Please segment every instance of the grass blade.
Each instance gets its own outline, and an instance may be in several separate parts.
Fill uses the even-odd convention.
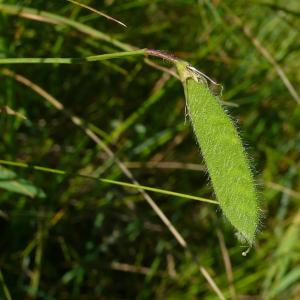
[[[103,17],[107,18],[107,19],[115,22],[121,25],[122,26],[127,27],[124,23],[104,13],[89,6],[81,3],[77,1],[73,0],[66,0],[74,4],[84,8],[93,12]]]
[[[137,56],[146,54],[146,49],[139,49],[141,50],[126,51],[122,52],[118,52],[105,54],[90,56],[82,58],[1,58],[0,60],[0,64],[69,64],[100,61],[106,60],[122,58],[127,57]]]
[[[2,287],[4,295],[5,295],[6,300],[12,300],[12,298],[9,290],[5,282],[4,277],[0,268],[0,283]]]
[[[60,175],[65,175],[76,176],[99,181],[104,183],[137,189],[138,190],[146,190],[152,192],[169,195],[172,196],[179,197],[192,200],[214,204],[218,204],[218,202],[213,200],[208,199],[191,195],[180,193],[152,187],[131,183],[113,180],[102,178],[95,177],[88,175],[76,173],[68,173],[67,171],[40,166],[27,164],[26,163],[16,162],[4,160],[0,160],[0,164],[5,165],[13,166],[13,167],[33,169],[33,170],[38,171]]]
[[[1,166],[0,167],[0,189],[6,190],[12,192],[21,194],[33,198],[45,198],[46,196],[44,192],[29,181],[22,178],[19,178],[16,173]]]

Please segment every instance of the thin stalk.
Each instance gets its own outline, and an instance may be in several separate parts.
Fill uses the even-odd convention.
[[[128,51],[112,53],[98,55],[90,56],[82,58],[1,58],[0,60],[0,64],[69,64],[100,61],[114,59],[136,56],[141,55],[146,55],[146,49],[141,49],[139,50]]]
[[[29,294],[32,299],[36,299],[38,294],[41,278],[41,272],[43,255],[44,249],[45,229],[45,225],[39,219],[38,221],[38,228],[36,236],[36,242],[37,242],[35,255],[34,262],[35,265],[33,270],[32,273],[30,285]]]
[[[159,50],[149,49],[139,49],[137,50],[127,51],[111,53],[96,55],[80,58],[0,58],[0,64],[71,64],[89,62],[101,61],[113,59],[123,58],[135,56],[153,56],[167,61],[171,63],[179,62],[177,58],[171,54]]]
[[[3,292],[5,296],[5,299],[8,300],[12,300],[12,298],[9,290],[5,282],[4,277],[0,268],[0,285],[2,286]]]
[[[127,27],[124,23],[104,13],[100,11],[95,9],[92,7],[76,1],[74,0],[66,0],[74,4],[84,8],[103,17],[107,18],[107,19],[115,22],[123,26],[123,27]]]
[[[159,57],[160,58],[168,61],[169,62],[174,63],[178,62],[179,59],[172,54],[168,53],[164,51],[152,49],[147,49],[146,52],[149,56]]]
[[[19,162],[10,161],[4,160],[0,160],[0,164],[5,165],[13,166],[14,167],[32,169],[32,170],[66,176],[66,175],[80,177],[88,179],[95,180],[105,183],[126,187],[132,188],[140,190],[141,189],[157,193],[193,200],[209,203],[213,204],[218,205],[218,201],[208,199],[187,194],[180,193],[147,186],[131,183],[119,181],[103,178],[96,177],[89,175],[78,173],[72,173],[62,170],[56,169],[35,165]]]

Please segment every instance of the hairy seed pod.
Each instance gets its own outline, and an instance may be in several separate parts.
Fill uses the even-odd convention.
[[[181,62],[176,65],[184,86],[188,111],[194,131],[206,164],[216,196],[224,215],[235,228],[238,232],[238,236],[245,240],[251,245],[253,245],[259,221],[259,211],[256,188],[247,157],[240,138],[234,125],[223,109],[218,98],[212,93],[208,87],[206,79],[193,71],[186,63]]]

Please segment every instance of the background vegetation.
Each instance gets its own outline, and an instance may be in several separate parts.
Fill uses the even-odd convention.
[[[219,299],[199,270],[199,265],[205,268],[226,299],[300,299],[300,246],[299,176],[300,162],[299,101],[300,63],[300,5],[298,0],[241,1],[195,0],[112,0],[83,2],[128,24],[126,28],[66,1],[0,1],[0,57],[78,57],[141,48],[166,50],[191,63],[224,86],[223,96],[228,112],[236,120],[254,166],[265,220],[255,248],[245,258],[241,255],[243,248],[215,205],[203,203],[172,196],[150,193],[153,198],[187,242],[188,250],[184,249],[160,220],[138,191],[71,176],[64,176],[4,166],[0,168],[0,241],[0,299],[40,299]],[[47,167],[125,181],[129,181],[114,161],[79,127],[70,118],[70,114],[80,117],[85,127],[97,134],[132,172],[135,178],[143,185],[214,199],[189,122],[185,122],[185,102],[181,83],[169,72],[157,69],[154,63],[174,72],[173,67],[157,59],[146,61],[140,56],[112,61],[66,65],[3,65],[0,70],[0,99],[1,159],[31,163]],[[4,9],[4,4],[12,4],[15,10],[22,6],[36,9],[14,15]],[[68,25],[41,14],[41,10],[76,21]],[[64,108],[52,106],[55,99],[63,104]],[[83,23],[95,30],[84,31]]]

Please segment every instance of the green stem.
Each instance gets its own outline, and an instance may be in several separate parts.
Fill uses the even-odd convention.
[[[6,300],[12,300],[12,298],[9,290],[5,282],[4,277],[0,268],[0,285],[2,286],[3,292],[5,296]]]
[[[73,174],[63,170],[55,169],[34,165],[18,162],[4,160],[0,160],[0,164],[5,165],[13,166],[13,167],[33,169],[33,170],[67,176],[66,175],[81,177],[88,179],[97,180],[104,183],[137,189],[140,190],[144,190],[157,193],[164,194],[177,197],[204,202],[218,205],[218,201],[208,199],[187,194],[180,193],[147,186],[135,184],[103,178],[94,177],[94,176],[77,173]]]
[[[120,52],[105,54],[90,56],[82,58],[1,58],[0,60],[0,64],[68,64],[79,63],[99,61],[114,59],[128,57],[141,55],[145,55],[147,54],[146,49],[141,49],[137,50]]]

